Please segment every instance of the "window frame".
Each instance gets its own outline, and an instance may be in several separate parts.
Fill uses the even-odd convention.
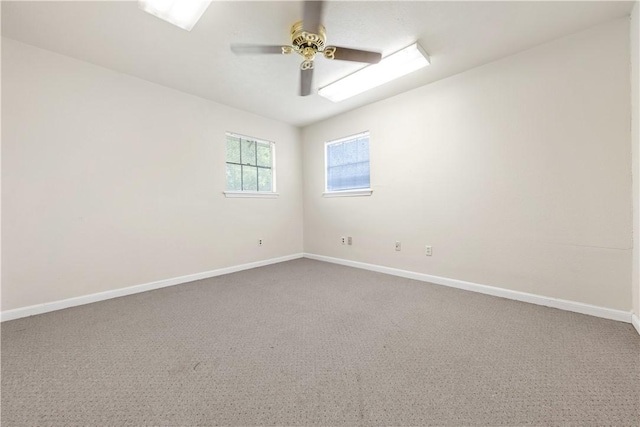
[[[371,196],[373,191],[371,187],[371,163],[370,156],[371,152],[370,148],[371,138],[370,130],[359,132],[351,135],[328,141],[324,143],[324,192],[322,193],[323,197],[342,197],[365,196]],[[364,135],[368,136],[369,142],[369,188],[363,188],[343,190],[328,190],[328,146],[352,140],[355,140]]]
[[[275,142],[229,131],[225,131],[225,145],[224,168],[225,178],[224,182],[225,188],[224,195],[228,198],[276,198],[280,195],[276,191],[276,174],[276,146]],[[229,163],[227,160],[227,137],[233,137],[250,141],[257,143],[269,144],[271,155],[271,160],[272,186],[271,191],[234,190],[226,190],[227,183],[226,168]],[[258,170],[259,168],[268,169],[267,167],[256,165],[255,166]],[[239,166],[247,166],[240,163]],[[242,150],[242,142],[241,145],[240,150]],[[238,163],[230,163],[234,165]]]

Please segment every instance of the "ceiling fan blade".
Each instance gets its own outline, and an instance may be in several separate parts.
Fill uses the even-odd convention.
[[[307,96],[311,94],[311,89],[313,74],[313,67],[308,69],[301,69],[300,86],[300,96]]]
[[[322,19],[323,1],[312,0],[314,1],[305,1],[303,8],[303,28],[307,31],[318,35],[318,30]]]
[[[231,49],[234,53],[239,54],[284,54],[283,48],[286,48],[286,46],[276,45],[264,45],[242,44],[232,44]]]
[[[360,62],[374,64],[379,63],[382,57],[381,53],[340,47],[329,46],[324,49],[323,53],[326,58],[330,59],[350,61]]]

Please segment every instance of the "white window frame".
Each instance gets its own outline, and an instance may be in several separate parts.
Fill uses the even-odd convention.
[[[367,135],[369,139],[369,151],[371,148],[371,143],[370,132],[368,130],[337,139],[325,142],[324,147],[324,188],[323,197],[343,197],[366,196],[371,196],[373,191],[371,188],[371,162],[370,160],[369,181],[370,187],[368,188],[332,191],[328,190],[328,178],[327,174],[328,170],[328,157],[327,152],[330,145],[336,144],[351,140],[356,139],[362,136]]]
[[[225,134],[225,147],[224,166],[225,178],[224,183],[226,188],[227,183],[226,178],[226,167],[227,163],[226,150],[226,141],[228,136],[249,140],[262,143],[266,143],[270,144],[272,165],[271,164],[272,178],[272,191],[247,191],[243,190],[239,191],[235,191],[227,190],[223,191],[225,197],[230,198],[276,198],[280,195],[276,191],[276,147],[275,142],[232,132],[227,131]]]

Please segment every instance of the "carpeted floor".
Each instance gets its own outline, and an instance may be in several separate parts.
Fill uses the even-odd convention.
[[[2,323],[1,417],[3,426],[92,425],[244,425],[574,425],[578,426],[640,425],[640,338],[631,325],[306,259],[302,259],[247,271],[18,320]]]

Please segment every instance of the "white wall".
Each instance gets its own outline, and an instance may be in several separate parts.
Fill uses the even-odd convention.
[[[2,228],[2,310],[12,309],[301,252],[302,248],[301,153],[298,128],[231,108],[8,39],[2,41],[2,191],[3,205]],[[225,184],[225,134],[226,130],[276,141],[278,199],[226,199],[223,195]],[[256,246],[258,237],[266,240],[263,247]]]
[[[636,3],[630,31],[628,19],[611,22],[303,129],[304,148],[302,163],[296,128],[10,40],[2,42],[2,193],[2,311],[224,267],[301,252],[303,188],[300,184],[304,165],[304,251],[372,263],[618,309],[640,311],[640,280],[634,279],[632,300],[632,240],[629,93],[633,92],[634,150],[638,147],[638,72],[629,75],[629,32],[634,70],[638,69],[638,7]],[[277,141],[279,199],[224,199],[224,130]],[[368,129],[372,132],[372,197],[322,199],[324,141]],[[354,236],[354,247],[338,243],[340,235]],[[434,257],[423,256],[424,244],[434,245]],[[395,239],[404,243],[401,253],[393,250]],[[637,209],[640,192],[637,185],[633,193]],[[256,238],[265,238],[265,247],[256,246]]]
[[[633,220],[634,230],[633,275],[633,312],[640,317],[640,169],[639,165],[640,161],[640,60],[640,27],[639,23],[640,19],[640,3],[636,1],[631,16],[630,34],[631,52],[631,87],[632,109],[632,136],[633,158],[633,169],[634,173],[633,186],[634,216]]]
[[[625,18],[581,32],[303,129],[304,213],[304,252],[392,267],[628,311],[631,307],[632,235],[629,44],[629,20]],[[323,198],[323,142],[366,130],[371,132],[371,179],[374,192],[371,197]],[[354,246],[341,246],[339,238],[346,235],[354,237]],[[424,256],[424,244],[433,245],[433,257]],[[402,252],[394,251],[395,240],[402,241]]]

